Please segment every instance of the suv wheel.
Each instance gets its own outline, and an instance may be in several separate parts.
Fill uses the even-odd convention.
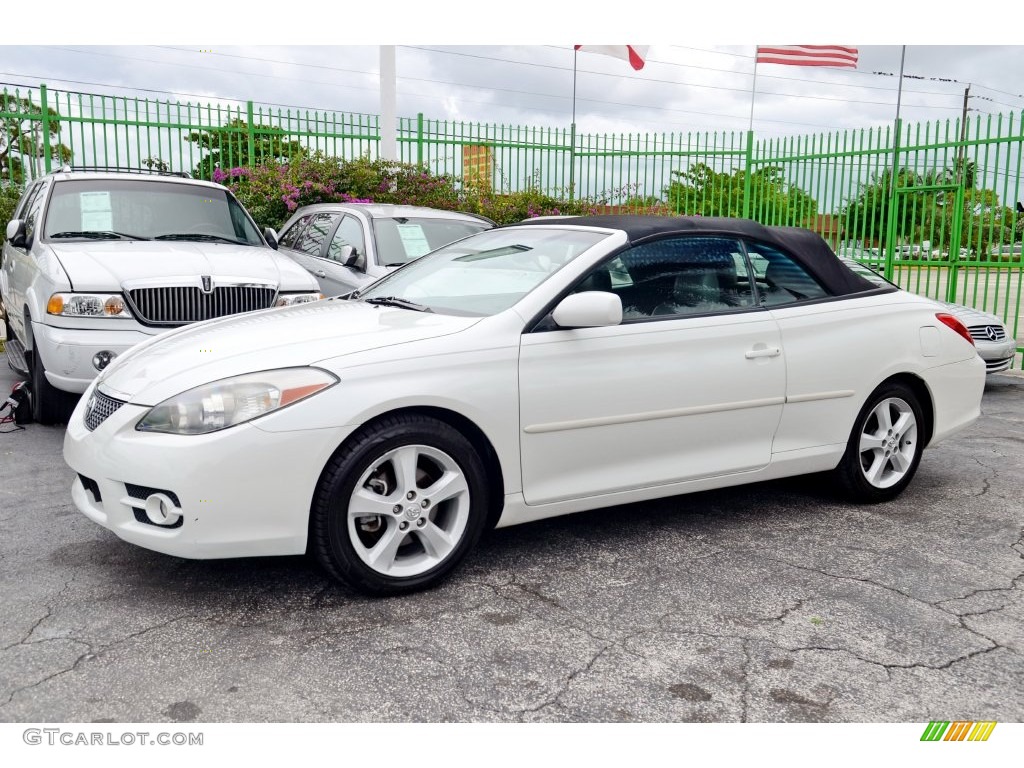
[[[45,375],[45,369],[40,356],[34,351],[30,354],[31,394],[32,415],[35,422],[45,425],[52,425],[58,423],[66,423],[78,399],[76,395],[57,389],[50,384]]]

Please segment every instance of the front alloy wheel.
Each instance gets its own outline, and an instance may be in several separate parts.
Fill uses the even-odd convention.
[[[452,571],[478,540],[486,521],[486,476],[480,458],[471,443],[450,425],[424,416],[402,415],[388,418],[357,433],[329,463],[324,472],[314,500],[310,528],[310,549],[329,574],[361,591],[376,595],[398,594],[434,586]]]
[[[916,395],[910,388],[900,383],[882,384],[868,399],[857,418],[843,458],[836,471],[839,479],[848,494],[857,501],[878,502],[889,500],[899,495],[910,482],[918,467],[923,449],[923,420],[921,408]]]

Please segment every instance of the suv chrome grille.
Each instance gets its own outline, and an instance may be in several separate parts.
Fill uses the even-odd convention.
[[[975,325],[968,328],[970,334],[973,339],[980,341],[1000,341],[1006,338],[1005,330],[999,325]]]
[[[109,397],[96,390],[91,397],[86,407],[84,423],[91,432],[95,429],[124,404],[124,401],[120,401]]]
[[[175,286],[174,287],[142,288],[127,290],[126,295],[137,319],[145,325],[181,325],[246,312],[269,308],[273,305],[277,293],[276,288],[261,286],[214,286],[212,293],[203,293],[199,287]]]

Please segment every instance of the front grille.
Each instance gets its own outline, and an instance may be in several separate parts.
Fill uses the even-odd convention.
[[[998,372],[1010,369],[1014,358],[1011,356],[1001,360],[985,361],[987,372]]]
[[[127,494],[134,500],[144,501],[153,494],[160,493],[165,495],[180,509],[181,505],[177,495],[171,491],[125,483]],[[184,516],[179,516],[175,522],[169,525],[161,525],[150,520],[145,511],[144,507],[137,507],[132,505],[133,514],[137,522],[165,529],[175,529],[183,526]]]
[[[91,431],[95,430],[103,422],[123,405],[125,401],[121,401],[108,397],[97,390],[96,389],[87,404],[84,421],[87,428]]]
[[[96,503],[102,503],[102,499],[97,481],[80,474],[78,476],[83,486],[93,497]]]
[[[972,338],[977,341],[1000,341],[1006,338],[1005,330],[1002,326],[996,325],[976,325],[968,327],[969,332]]]
[[[175,287],[140,288],[128,290],[126,296],[139,322],[149,325],[181,325],[246,312],[269,308],[275,303],[277,288],[261,286],[216,286],[211,293],[203,293],[199,287],[177,286]]]

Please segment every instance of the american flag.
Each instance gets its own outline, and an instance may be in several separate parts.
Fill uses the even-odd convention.
[[[643,68],[649,46],[641,45],[575,45],[575,51],[599,53],[622,59],[628,61],[634,70],[639,70]]]
[[[823,66],[856,68],[858,59],[858,49],[846,46],[830,45],[792,45],[788,46],[757,46],[756,64],[777,64],[801,66]]]

